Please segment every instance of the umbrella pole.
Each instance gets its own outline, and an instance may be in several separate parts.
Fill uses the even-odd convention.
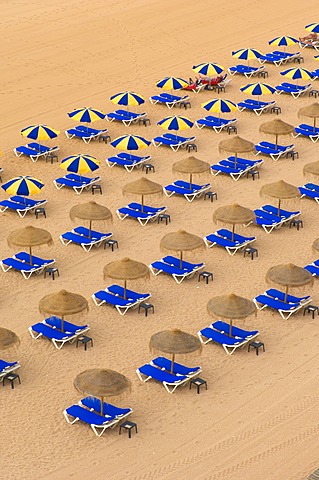
[[[171,366],[171,370],[170,373],[173,374],[174,370],[175,354],[172,354]]]
[[[64,332],[64,317],[62,314],[61,319],[61,331]]]
[[[31,246],[29,250],[30,256],[30,262],[29,260],[31,267],[32,265],[32,248]]]
[[[314,118],[314,133],[316,129],[316,118]]]
[[[278,147],[278,134],[275,135],[276,143],[276,150]]]
[[[279,199],[278,206],[278,216],[280,216],[281,201],[281,199]]]
[[[126,293],[127,287],[127,282],[128,281],[124,280],[124,297],[125,301],[127,298],[127,291]]]
[[[236,169],[237,167],[237,160],[238,156],[237,158],[237,152],[235,152],[235,160],[234,164],[236,165],[234,165]]]
[[[89,225],[89,239],[93,238],[92,237],[92,231],[91,233],[92,225],[92,220],[90,220]]]
[[[144,213],[144,195],[142,195],[142,213]]]
[[[102,395],[101,400],[101,410],[100,410],[102,417],[104,413],[104,398]]]
[[[190,183],[189,181],[190,185],[190,189],[192,189],[192,174],[190,174]]]
[[[286,286],[285,294],[284,298],[284,302],[287,302],[288,292],[288,286]]]
[[[232,242],[234,242],[235,227],[235,224],[233,224],[232,229]]]
[[[182,267],[183,263],[183,253],[181,250],[180,255],[180,269],[184,268]]]
[[[230,321],[230,325],[229,336],[232,337],[232,332],[233,322],[231,318]]]

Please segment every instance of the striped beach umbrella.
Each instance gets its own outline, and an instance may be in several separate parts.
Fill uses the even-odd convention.
[[[300,80],[300,79],[304,80],[308,80],[313,78],[312,72],[306,69],[302,68],[291,68],[284,71],[280,72],[280,74],[290,79],[295,80]]]
[[[21,136],[29,138],[35,140],[47,140],[55,138],[61,132],[48,126],[39,124],[40,125],[35,125],[29,126],[21,130]]]
[[[140,95],[136,93],[129,91],[124,91],[126,92],[121,92],[114,95],[110,97],[110,101],[114,104],[126,106],[137,106],[142,104],[145,102],[144,98]]]
[[[260,96],[263,95],[273,94],[275,92],[275,88],[267,84],[261,83],[257,82],[259,83],[255,83],[249,84],[240,88],[241,91],[247,94],[255,96],[258,96],[258,102]]]
[[[304,28],[307,30],[314,33],[319,33],[319,23],[312,23],[308,25]]]
[[[298,43],[298,40],[296,38],[289,36],[280,36],[268,41],[269,45],[276,46],[280,46],[284,47],[284,51],[285,51],[285,47],[293,45],[293,44]]]
[[[249,61],[251,60],[260,58],[263,54],[259,50],[251,48],[245,48],[247,49],[242,49],[232,52],[232,56],[241,60],[247,60],[249,66]]]
[[[224,67],[218,64],[212,63],[202,63],[192,67],[193,71],[199,74],[204,76],[211,77],[215,75],[219,75],[224,71]]]
[[[319,55],[315,55],[317,56],[314,56],[314,59],[318,61],[319,59]]]
[[[156,123],[164,129],[169,130],[174,130],[176,131],[181,130],[185,130],[193,127],[194,123],[189,119],[185,117],[181,116],[171,116],[165,118]]]
[[[61,161],[60,167],[65,170],[71,172],[81,174],[92,172],[98,169],[101,163],[94,157],[89,155],[82,154],[78,155],[74,155],[66,158]]]
[[[188,86],[188,82],[181,78],[175,77],[165,77],[165,78],[161,80],[156,83],[156,86],[163,89],[164,90],[179,90],[184,88]]]
[[[82,108],[76,109],[69,113],[68,114],[69,117],[76,121],[80,122],[91,123],[98,120],[102,120],[104,119],[106,115],[102,112],[99,110],[91,108],[84,107]]]
[[[201,107],[208,111],[209,112],[214,113],[218,113],[220,116],[220,113],[229,113],[233,112],[237,110],[237,105],[231,101],[227,100],[218,99],[214,99],[207,102],[201,104]]]
[[[1,187],[9,194],[14,195],[28,196],[31,195],[38,194],[44,185],[41,181],[37,179],[30,176],[19,176],[10,180]]]
[[[115,148],[119,149],[120,150],[128,150],[130,151],[135,150],[139,150],[145,148],[149,146],[151,142],[147,140],[140,136],[134,135],[125,135],[115,139],[115,140],[111,142],[111,145]]]

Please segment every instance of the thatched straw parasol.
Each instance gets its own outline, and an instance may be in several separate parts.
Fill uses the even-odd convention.
[[[74,383],[75,388],[82,394],[95,396],[101,399],[101,415],[103,415],[104,408],[104,399],[107,398],[118,397],[131,391],[131,381],[123,375],[115,371],[108,369],[95,369],[90,369],[82,372],[75,378]]]
[[[230,336],[232,336],[232,328],[233,320],[246,318],[251,315],[256,314],[256,306],[252,301],[242,297],[236,295],[232,293],[231,294],[223,295],[214,297],[208,301],[207,306],[207,310],[209,314],[216,318],[226,319],[230,321]]]
[[[316,119],[319,118],[319,103],[317,102],[314,103],[308,106],[301,108],[298,112],[298,116],[300,117],[304,116],[303,117],[313,118],[313,122],[314,132],[316,128]]]
[[[61,291],[49,294],[43,297],[39,302],[39,311],[42,313],[46,313],[52,315],[61,316],[61,323],[62,331],[64,331],[64,316],[76,314],[88,309],[88,303],[86,299],[82,296],[78,294],[69,292],[65,290],[61,290]]]
[[[319,252],[319,238],[315,240],[312,245],[313,249]]]
[[[190,188],[192,188],[192,184],[193,174],[199,174],[204,173],[210,171],[210,165],[206,162],[199,159],[193,156],[191,156],[185,159],[174,163],[172,167],[173,172],[183,173],[185,174],[189,174],[189,178]]]
[[[285,296],[284,302],[286,301],[289,287],[299,287],[307,285],[312,285],[313,279],[311,273],[306,270],[291,263],[287,264],[282,264],[271,267],[266,273],[266,281],[272,283],[282,286],[286,287]]]
[[[9,348],[20,343],[19,337],[12,331],[5,328],[0,327],[0,350],[4,350]]]
[[[174,373],[175,354],[185,354],[192,353],[196,351],[201,352],[201,344],[198,337],[177,329],[172,330],[166,330],[156,333],[151,337],[149,345],[150,349],[153,354],[158,352],[170,354],[172,355],[171,368],[171,373]]]
[[[163,193],[163,188],[160,184],[153,182],[143,177],[135,181],[125,185],[122,190],[123,194],[128,194],[141,195],[142,213],[144,210],[143,208],[144,204],[144,196],[154,195],[158,195]]]
[[[297,198],[295,197],[300,197],[300,193],[298,188],[290,184],[289,184],[282,180],[276,182],[268,184],[261,187],[260,192],[261,195],[265,195],[272,198],[276,198],[279,200],[278,205],[278,215],[280,215],[281,200],[290,199]]]
[[[237,204],[234,204],[225,206],[216,209],[213,215],[213,219],[215,223],[220,222],[232,225],[232,240],[234,240],[235,229],[235,225],[246,225],[251,223],[255,221],[255,213],[251,210],[245,207],[243,207]]]
[[[11,232],[7,238],[7,242],[9,246],[29,247],[30,256],[30,265],[32,265],[32,247],[44,245],[51,245],[53,242],[53,240],[50,233],[43,229],[30,226],[25,227]]]
[[[188,251],[192,251],[198,249],[204,249],[205,245],[203,239],[196,235],[189,233],[184,230],[179,230],[175,232],[170,232],[163,237],[160,242],[160,249],[163,251],[169,251],[180,252],[180,268],[182,268],[183,252]]]
[[[106,207],[99,204],[94,201],[89,201],[89,202],[73,206],[70,210],[70,217],[73,221],[77,218],[84,220],[89,220],[89,238],[91,238],[91,234],[92,224],[93,221],[112,221],[112,214],[110,210]]]
[[[244,153],[255,152],[255,145],[251,142],[244,139],[238,136],[236,136],[230,139],[224,140],[222,140],[219,144],[219,152],[224,151],[229,153],[234,153],[235,157],[235,165],[236,167],[238,154]]]
[[[304,174],[308,173],[312,175],[319,176],[319,161],[315,161],[317,162],[314,162],[307,164],[303,167],[303,172]]]
[[[148,278],[150,273],[148,266],[141,262],[136,261],[126,257],[123,259],[111,262],[104,267],[104,278],[111,278],[117,280],[124,280],[124,299],[126,299],[127,280],[134,280],[144,278]]]
[[[276,147],[277,149],[278,143],[278,136],[283,135],[291,135],[294,131],[294,126],[291,125],[285,122],[280,119],[276,119],[269,122],[263,123],[265,124],[260,125],[259,130],[260,133],[270,134],[275,136]]]

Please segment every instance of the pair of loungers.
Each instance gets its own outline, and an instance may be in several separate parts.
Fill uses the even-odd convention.
[[[250,244],[256,241],[256,237],[246,237],[235,233],[233,236],[232,232],[226,229],[220,229],[214,233],[209,235],[204,238],[204,241],[207,247],[211,248],[217,245],[218,246],[225,248],[229,255],[234,255],[238,251],[246,247]]]
[[[175,391],[177,387],[184,385],[195,376],[199,374],[202,371],[200,366],[192,367],[188,367],[178,363],[174,362],[173,368],[173,372],[171,372],[172,368],[172,362],[167,358],[160,356],[145,364],[136,370],[136,372],[140,380],[145,383],[151,379],[158,381],[164,386],[167,392],[171,394]]]
[[[254,212],[256,216],[256,224],[262,227],[266,233],[271,233],[274,229],[278,229],[284,224],[292,220],[300,215],[301,211],[288,211],[281,209],[278,212],[278,208],[267,204],[258,209],[255,209]]]
[[[67,422],[72,425],[79,421],[88,425],[90,425],[96,436],[101,437],[107,428],[112,428],[133,412],[132,408],[120,408],[108,403],[103,402],[103,413],[101,414],[102,405],[99,399],[89,396],[91,397],[86,397],[79,401],[79,402],[64,410],[63,414]]]
[[[261,154],[270,156],[274,161],[278,161],[281,157],[286,156],[287,158],[288,154],[296,153],[294,149],[296,145],[292,144],[284,146],[275,144],[270,142],[262,141],[255,145],[256,152],[255,155],[257,155]]]
[[[140,119],[146,118],[147,114],[145,113],[140,113],[140,114],[121,109],[119,109],[114,112],[113,112],[106,114],[106,120],[110,122],[116,121],[121,122],[126,126],[130,126],[131,124],[135,124],[139,122]]]
[[[294,137],[302,136],[308,138],[314,143],[318,142],[319,136],[319,128],[306,124],[300,124],[299,126],[295,127],[295,132]]]
[[[146,162],[151,160],[151,156],[146,156],[140,157],[142,156],[131,155],[125,152],[121,152],[121,153],[106,159],[106,164],[111,168],[115,166],[117,166],[124,167],[126,171],[131,172],[134,168],[138,168],[140,167]]]
[[[172,107],[178,106],[183,102],[189,101],[189,97],[188,95],[180,96],[170,94],[163,92],[157,95],[153,96],[152,95],[149,99],[152,104],[160,104],[165,105],[170,109],[174,108]]]
[[[78,336],[82,335],[88,331],[90,327],[87,325],[78,326],[70,322],[64,321],[57,317],[53,316],[33,325],[28,328],[30,334],[32,338],[37,339],[41,337],[47,338],[52,341],[53,345],[59,350],[63,347],[65,343],[72,343],[76,340]]]
[[[82,139],[85,143],[89,143],[92,139],[98,139],[101,135],[105,135],[108,131],[107,129],[100,129],[102,130],[95,129],[81,125],[79,125],[66,131],[65,132],[66,135],[68,139],[78,138]]]
[[[152,143],[155,147],[164,146],[170,147],[174,152],[178,151],[181,147],[188,145],[188,144],[193,142],[197,139],[196,138],[195,136],[189,137],[188,138],[176,135],[170,133],[166,133],[162,135],[152,139]]]
[[[101,246],[104,242],[112,237],[112,233],[102,233],[80,226],[75,228],[71,231],[60,235],[60,239],[63,244],[68,245],[72,243],[79,245],[86,251],[90,251],[93,246],[97,247]]]
[[[40,274],[44,271],[44,269],[54,264],[55,259],[47,260],[32,255],[32,265],[30,265],[30,254],[25,252],[20,252],[11,257],[1,260],[0,264],[2,269],[5,273],[11,270],[15,270],[21,272],[21,273],[25,279],[29,279],[33,273]]]
[[[17,157],[23,156],[21,155],[27,156],[34,162],[35,162],[40,158],[46,158],[49,154],[57,152],[60,148],[58,146],[52,147],[48,147],[40,144],[36,142],[32,142],[24,146],[15,147],[14,152]]]
[[[135,202],[132,202],[126,206],[119,209],[116,212],[120,220],[124,220],[126,218],[131,218],[137,220],[143,227],[150,222],[157,220],[160,214],[162,214],[167,210],[167,206],[159,207],[153,207],[145,205],[140,204]]]
[[[41,207],[47,203],[47,200],[34,200],[29,198],[16,195],[11,197],[7,200],[0,201],[0,212],[3,213],[8,209],[17,212],[22,219],[27,213],[35,210],[36,208]]]
[[[227,130],[228,127],[236,124],[237,123],[237,119],[224,119],[222,118],[209,115],[201,119],[195,121],[196,126],[200,129],[205,128],[203,127],[211,128],[217,133],[219,133],[224,130]]]
[[[276,105],[276,101],[265,102],[263,101],[259,101],[252,99],[247,99],[237,104],[238,110],[241,112],[245,110],[253,111],[257,116],[260,116],[261,114],[266,112]]]
[[[254,161],[246,159],[240,158],[236,158],[233,156],[231,156],[226,159],[219,161],[218,163],[211,166],[211,173],[215,176],[221,174],[229,175],[235,182],[245,175],[250,171],[260,167],[263,162],[263,160]]]
[[[228,71],[230,75],[234,75],[236,74],[243,75],[247,78],[251,78],[252,76],[256,76],[260,74],[261,72],[265,72],[265,68],[262,64],[260,67],[254,67],[240,64],[229,68],[228,67]]]
[[[279,66],[288,62],[294,61],[296,58],[300,57],[300,52],[291,53],[280,51],[272,51],[274,52],[267,53],[259,58],[258,59],[261,64],[267,63],[271,63],[277,66]]]
[[[179,284],[186,278],[193,276],[205,267],[205,263],[200,263],[196,264],[184,261],[172,256],[166,256],[161,259],[150,264],[149,267],[153,275],[157,276],[161,273],[167,274],[173,277],[175,281]]]
[[[295,313],[304,307],[311,302],[311,296],[298,297],[291,295],[287,295],[279,290],[275,289],[269,289],[262,294],[255,297],[253,300],[256,306],[259,310],[263,310],[265,308],[271,308],[279,312],[279,313],[283,319],[288,319],[291,315]]]
[[[18,361],[14,362],[7,362],[3,360],[0,359],[0,382],[2,382],[5,376],[8,374],[13,372],[19,368],[20,368],[20,365]]]
[[[305,185],[298,187],[301,194],[301,197],[304,197],[314,199],[319,205],[319,185],[318,185],[311,183],[306,183]]]
[[[249,331],[241,329],[235,326],[230,327],[228,323],[219,320],[198,332],[199,340],[200,338],[201,343],[206,344],[210,342],[216,343],[222,346],[228,355],[232,355],[236,349],[244,347],[247,343],[255,338],[259,335],[259,331],[255,330],[253,331]]]
[[[164,187],[164,192],[166,196],[170,197],[175,194],[184,196],[188,200],[186,201],[192,202],[196,198],[200,197],[211,188],[211,184],[198,185],[193,183],[186,182],[181,180],[178,180]]]
[[[114,284],[104,289],[106,290],[101,290],[93,294],[92,297],[94,302],[98,307],[104,304],[114,306],[120,315],[125,315],[128,310],[134,307],[137,307],[140,303],[144,302],[151,297],[150,293],[142,294],[144,293],[138,293],[128,289],[126,289],[126,298],[124,298],[124,288],[118,285]]]
[[[99,176],[92,178],[82,176],[74,173],[70,173],[53,181],[54,184],[59,191],[62,187],[72,188],[77,194],[81,194],[84,190],[88,190],[95,184],[101,181],[101,177]]]
[[[314,276],[319,276],[319,260],[317,260],[313,262],[304,267],[307,270]]]
[[[292,95],[295,99],[302,95],[303,95],[311,90],[312,86],[311,84],[304,85],[297,85],[286,82],[284,82],[279,85],[275,87],[276,91],[275,93],[279,95],[283,93]]]

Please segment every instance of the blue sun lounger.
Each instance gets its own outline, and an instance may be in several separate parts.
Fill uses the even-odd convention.
[[[167,256],[163,257],[162,261],[178,268],[182,268],[184,270],[188,270],[192,272],[204,268],[205,264],[203,263],[192,263],[182,260],[182,264],[180,259],[169,255],[170,256]]]
[[[173,372],[172,373],[175,375],[183,375],[188,377],[191,378],[197,375],[202,371],[201,367],[197,366],[198,367],[188,367],[178,363],[174,362],[173,368]],[[160,368],[160,369],[168,372],[171,373],[172,362],[168,359],[162,356],[159,356],[152,360],[151,359],[150,365]]]
[[[161,145],[170,147],[171,149],[175,152],[181,147],[193,142],[196,140],[196,136],[190,137],[188,137],[188,138],[170,134],[166,133],[161,136],[156,137],[152,139],[152,144],[156,147],[162,146]]]
[[[47,267],[54,264],[56,260],[52,259],[43,259],[32,254],[32,266],[39,267]],[[17,253],[12,257],[23,262],[29,263],[30,259],[30,254],[26,252],[19,252]]]
[[[83,325],[79,326],[67,321],[61,319],[61,318],[54,316],[50,317],[49,317],[42,321],[42,323],[43,323],[54,329],[59,329],[57,330],[62,331],[62,325],[63,327],[63,333],[66,333],[72,335],[82,335],[87,332],[90,328],[89,325]]]
[[[258,310],[262,310],[267,307],[271,308],[278,311],[282,318],[286,320],[293,314],[300,310],[300,309],[304,307],[304,304],[298,303],[287,303],[264,294],[261,294],[254,298],[253,300]]]
[[[197,119],[195,123],[198,128],[201,129],[205,127],[212,128],[216,133],[220,133],[223,130],[227,130],[228,127],[237,123],[237,119],[225,119],[209,115],[201,119],[198,120]]]
[[[142,206],[142,204],[136,202],[132,202],[127,205],[128,208],[141,212],[142,211],[148,213],[155,213],[159,214],[164,213],[167,209],[167,207],[166,206],[160,207],[153,207],[146,205]]]
[[[117,407],[111,404],[104,402],[103,405],[103,416],[121,420],[131,414],[134,411],[130,408],[123,408]],[[89,396],[82,399],[78,402],[80,406],[86,407],[90,410],[95,412],[101,414],[101,400],[92,396]]]
[[[106,120],[110,122],[117,121],[121,122],[126,126],[130,126],[131,124],[135,124],[139,122],[139,120],[144,118],[148,115],[144,112],[139,114],[137,113],[119,109],[106,115]]]
[[[150,97],[149,99],[151,103],[155,105],[157,103],[166,105],[169,109],[171,109],[175,106],[179,105],[180,103],[185,101],[189,101],[189,97],[188,95],[180,96],[173,95],[163,92],[162,93]]]
[[[37,339],[42,336],[51,340],[54,345],[57,349],[61,349],[65,343],[69,342],[72,343],[77,337],[77,335],[69,333],[63,332],[55,328],[53,328],[40,322],[33,325],[28,328],[30,334],[32,338]]]
[[[78,234],[83,236],[97,240],[103,240],[108,239],[112,237],[112,232],[104,233],[98,232],[94,230],[90,230],[86,227],[80,226],[75,228],[74,227],[73,231]]]
[[[251,169],[255,169],[260,167],[263,163],[264,161],[263,159],[255,160],[250,160],[239,157],[236,158],[235,156],[229,156],[226,160],[239,164],[244,166],[251,167]]]
[[[274,50],[276,51],[271,52],[271,54],[276,55],[282,58],[288,62],[294,61],[295,59],[300,57],[300,52],[296,52],[292,53],[287,52],[278,50]]]
[[[127,289],[126,290],[126,298],[133,301],[142,302],[152,297],[150,293],[140,293]],[[109,286],[105,291],[109,292],[114,295],[124,298],[124,293],[125,291],[123,287],[116,284],[112,284],[114,285]]]
[[[256,225],[261,226],[267,234],[271,233],[274,229],[278,228],[283,225],[284,221],[282,218],[277,215],[271,214],[267,212],[262,209],[255,209],[254,212],[256,216]]]
[[[139,305],[140,301],[132,298],[125,299],[108,291],[108,289],[104,289],[94,293],[92,296],[94,302],[98,307],[104,304],[108,304],[116,308],[116,309],[120,315],[125,315],[128,310],[134,307]]]
[[[21,146],[14,148],[14,152],[17,157],[23,156],[21,155],[27,156],[34,162],[36,162],[39,158],[43,157],[44,158],[50,153],[51,153],[55,152],[59,150],[59,146],[51,147],[44,146],[35,142],[32,142],[24,146]]]
[[[241,339],[249,340],[250,341],[255,338],[259,335],[259,331],[255,330],[254,331],[250,331],[244,330],[233,325],[231,330],[232,336],[233,337]],[[230,335],[230,324],[220,320],[218,320],[211,325],[211,327],[218,331],[227,335]]]
[[[189,188],[190,184],[186,182],[180,181],[182,180],[178,180],[173,183],[165,186],[164,188],[164,192],[166,196],[170,197],[175,194],[184,196],[188,200],[186,201],[192,202],[196,198],[200,197],[207,191],[211,188],[211,184],[200,185],[192,184],[192,188]],[[184,186],[188,184],[188,187]]]
[[[19,362],[7,362],[3,360],[0,360],[0,383],[6,375],[20,368],[20,366]]]
[[[242,65],[241,64],[231,67],[229,67],[228,70],[229,74],[232,75],[238,74],[243,75],[247,78],[250,78],[257,75],[261,72],[265,71],[265,67],[262,65],[259,67],[254,67],[246,65]]]
[[[41,207],[47,203],[47,200],[41,200],[35,201],[25,197],[14,196],[6,200],[0,201],[0,213],[4,213],[7,209],[11,210],[16,211],[21,218],[25,217],[26,214],[31,211],[31,212],[36,208],[41,206]]]
[[[102,416],[99,414],[91,411],[78,405],[72,405],[72,406],[64,410],[63,414],[68,423],[72,425],[73,424],[80,420],[82,422],[86,424],[90,425],[96,436],[101,437],[107,428],[111,427],[117,424],[119,420],[115,418]]]
[[[212,328],[212,325],[199,331],[198,334],[200,340],[202,344],[206,344],[211,341],[217,343],[223,347],[225,351],[228,355],[232,355],[237,348],[240,348],[246,345],[249,339],[241,338],[235,338],[231,337]]]
[[[295,138],[299,136],[310,138],[310,140],[314,143],[316,143],[319,139],[319,128],[309,125],[305,124],[301,124],[297,127],[295,127],[295,131],[296,133],[294,136]]]
[[[305,266],[304,268],[311,273],[312,276],[319,276],[319,265],[317,265],[314,261],[313,263]]]
[[[89,231],[84,227],[78,227],[73,230],[60,235],[60,239],[63,245],[68,245],[72,243],[79,245],[87,252],[89,252],[93,246],[97,247],[101,246],[103,242],[111,237],[113,233],[101,234],[102,233],[91,231],[91,237],[89,237]]]
[[[124,206],[126,207],[119,208],[116,212],[120,220],[124,220],[126,218],[130,218],[138,220],[139,223],[143,226],[144,226],[150,221],[155,221],[160,213],[159,211],[154,212],[147,210],[143,212],[140,210],[133,209],[128,206]]]
[[[301,194],[301,197],[305,197],[313,199],[319,204],[319,185],[317,185],[310,183],[305,184],[305,185],[298,187]]]
[[[153,379],[162,383],[168,393],[173,394],[177,387],[182,385],[189,381],[190,377],[183,375],[177,375],[161,370],[161,369],[149,364],[146,364],[136,370],[137,375],[142,382],[147,382],[148,380]]]
[[[299,303],[304,305],[308,304],[311,300],[311,298],[309,295],[301,297],[297,297],[293,295],[290,294],[286,295],[285,292],[281,292],[280,290],[273,288],[272,288],[263,293],[265,294],[263,295],[267,295],[276,299],[276,300],[285,301],[285,303]]]
[[[156,261],[149,265],[150,271],[151,269],[152,274],[156,276],[161,273],[165,273],[173,277],[175,281],[179,284],[187,277],[193,276],[198,270],[181,269],[171,264],[167,263],[162,259],[158,261]]]
[[[288,211],[280,208],[278,213],[278,208],[268,204],[265,205],[261,207],[261,209],[266,212],[281,218],[283,222],[288,222],[297,217],[301,214],[301,211]]]
[[[216,245],[225,248],[230,255],[234,255],[237,251],[245,247],[256,240],[256,237],[246,237],[236,234],[234,236],[234,240],[232,240],[232,232],[225,229],[220,229],[214,233],[206,236],[204,239],[205,244],[209,249]]]
[[[264,141],[262,141],[255,145],[256,152],[255,155],[263,154],[266,155],[270,156],[274,161],[278,161],[281,157],[285,156],[289,153],[295,152],[294,151],[295,145],[293,144],[288,145],[284,146],[280,145],[276,145],[272,143]]]
[[[277,54],[272,54],[274,53],[270,52],[258,58],[258,61],[262,64],[266,63],[271,63],[277,66],[279,66],[287,62],[289,60]]]
[[[237,106],[239,111],[250,110],[254,112],[257,116],[259,116],[263,113],[267,112],[270,109],[276,105],[276,101],[265,102],[263,101],[259,101],[252,99],[246,99],[243,101],[238,103]]]
[[[115,165],[123,167],[129,172],[131,172],[135,167],[138,168],[143,165],[146,161],[150,161],[151,157],[149,156],[144,156],[144,157],[127,154],[126,152],[122,152],[106,159],[106,164],[111,168],[115,166]]]
[[[311,84],[306,85],[302,86],[303,85],[297,85],[285,82],[283,82],[283,83],[275,87],[276,91],[275,93],[279,95],[282,93],[289,94],[291,94],[295,99],[304,94],[310,91],[312,87]]]
[[[85,177],[74,174],[68,174],[63,177],[57,179],[53,182],[57,189],[59,190],[64,187],[72,188],[77,194],[81,194],[85,188],[87,191],[91,186],[101,181],[101,177],[99,176],[92,178]]]
[[[311,72],[313,77],[313,80],[315,80],[319,78],[319,68]],[[319,47],[319,41],[318,43],[318,49]]]
[[[56,260],[47,260],[45,265],[31,265],[25,262],[27,261],[22,261],[13,257],[11,257],[1,260],[0,264],[2,269],[5,273],[12,269],[12,270],[16,270],[21,272],[21,273],[25,279],[29,279],[32,273],[41,274],[46,267],[53,264]]]
[[[220,174],[224,174],[230,176],[234,181],[238,181],[242,176],[246,175],[251,168],[250,166],[245,165],[238,163],[233,162],[229,160],[222,160],[216,164],[210,166],[212,175],[216,176]]]
[[[89,143],[92,139],[96,139],[102,135],[106,134],[109,131],[106,129],[97,130],[99,129],[93,129],[89,127],[86,127],[82,125],[79,125],[77,126],[65,131],[65,133],[68,139],[77,138],[78,138],[82,139],[85,143]]]

